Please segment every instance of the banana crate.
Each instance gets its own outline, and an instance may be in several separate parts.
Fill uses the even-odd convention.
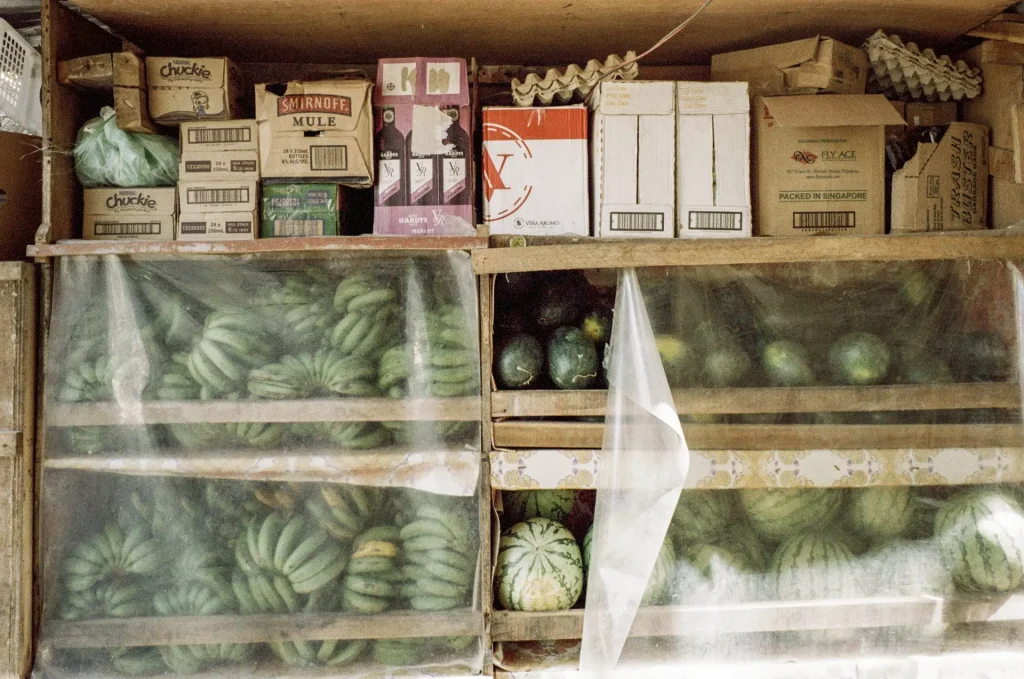
[[[346,252],[239,256],[68,256],[56,260],[46,362],[41,510],[42,625],[36,666],[54,676],[236,673],[249,676],[350,675],[381,671],[473,676],[487,672],[490,650],[483,640],[489,507],[481,502],[485,470],[480,444],[479,360],[475,281],[466,252],[430,248],[367,254],[353,248]]]

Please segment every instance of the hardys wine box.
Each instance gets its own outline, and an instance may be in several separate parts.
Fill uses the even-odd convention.
[[[375,205],[374,232],[380,234],[425,235],[465,235],[473,232],[473,157],[470,101],[465,59],[383,59],[378,62],[377,86],[374,96],[377,145],[378,180]]]

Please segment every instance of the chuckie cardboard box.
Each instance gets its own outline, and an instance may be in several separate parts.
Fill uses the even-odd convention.
[[[83,239],[149,240],[173,240],[177,212],[176,189],[172,187],[162,188],[101,188],[84,190],[84,200]]]
[[[951,123],[939,143],[919,143],[916,154],[892,177],[891,232],[896,233],[969,230],[984,229],[987,225],[988,165],[988,127],[964,123]]]
[[[258,220],[257,212],[224,213],[200,213],[182,214],[179,218],[177,233],[177,240],[253,240],[256,236]]]
[[[475,232],[473,217],[473,158],[470,101],[465,59],[383,59],[378,62],[377,87],[374,92],[378,168],[373,230],[378,234],[434,235],[462,235]]]
[[[763,236],[792,236],[822,234],[870,235],[885,233],[885,185],[884,126],[903,124],[903,119],[882,95],[808,95],[770,98],[758,97],[755,101],[755,115],[757,210],[755,217],[756,233]]]
[[[264,178],[317,179],[363,188],[370,188],[374,181],[372,108],[371,103],[372,83],[360,80],[336,80],[312,82],[291,82],[286,85],[258,85],[256,89],[256,103],[262,173]]]
[[[768,96],[817,93],[861,94],[865,91],[868,69],[868,57],[865,51],[826,37],[818,37],[758,48],[714,55],[712,59],[711,74],[714,81],[748,81],[750,95]]]
[[[204,58],[198,59],[147,57],[146,64],[150,115],[154,121],[164,124],[174,124],[190,120],[226,120],[245,116],[252,107],[252,89],[244,75],[228,58]]]
[[[592,138],[593,172],[593,222],[595,235],[602,237],[650,237],[671,238],[676,235],[675,180],[676,84],[672,82],[607,82],[600,83],[595,96]]]
[[[341,232],[341,204],[344,191],[338,184],[265,184],[263,188],[260,237],[338,236]]]
[[[484,199],[484,219],[493,234],[550,235],[589,235],[588,184],[588,113],[584,105],[546,108],[504,107],[487,107],[483,109],[483,126],[482,175]]]

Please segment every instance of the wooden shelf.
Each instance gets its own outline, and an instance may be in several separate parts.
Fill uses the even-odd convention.
[[[586,239],[577,243],[477,250],[472,253],[474,272],[481,275],[516,272],[637,267],[738,265],[817,262],[944,260],[976,259],[1024,260],[1024,235],[1002,231],[984,231],[873,236],[813,237],[799,239],[799,248],[791,238],[761,238],[710,240],[690,240],[686,239],[629,241],[600,239]]]
[[[416,251],[469,250],[488,247],[488,240],[484,237],[468,237],[342,236],[338,237],[282,238],[257,239],[248,241],[168,241],[164,242],[130,241],[102,241],[70,240],[57,243],[28,246],[28,256],[41,259],[65,256],[136,255],[157,256],[231,255],[278,253],[340,253],[378,255],[382,256],[396,252],[404,256]]]
[[[463,609],[436,613],[393,612],[376,615],[341,613],[276,615],[98,619],[74,622],[52,621],[43,626],[41,646],[51,648],[101,648],[105,647],[222,643],[254,643],[289,640],[331,640],[397,638],[482,635],[484,628],[484,618],[480,611]]]
[[[261,401],[143,401],[136,410],[127,410],[112,402],[82,403],[51,403],[45,413],[48,426],[59,427],[102,425],[133,425],[246,422],[278,422],[289,423],[312,422],[447,421],[479,421],[481,412],[479,396],[427,399],[355,398],[337,399]]]
[[[766,425],[744,424],[683,424],[683,430],[688,446],[698,450],[721,450],[910,449],[933,448],[1024,448],[1024,428],[1021,424],[855,425]],[[604,423],[512,420],[492,423],[493,445],[497,448],[599,448],[603,445]]]
[[[852,387],[749,388],[673,390],[676,411],[681,414],[717,414],[904,411],[960,409],[1016,409],[1020,407],[1020,385],[1007,383],[971,383],[967,384],[895,385]],[[582,417],[605,416],[607,390],[507,390],[491,392],[491,413],[494,418],[538,417]]]
[[[675,636],[706,634],[711,630],[724,634],[760,632],[883,627],[915,626],[1024,620],[1024,594],[993,598],[889,597],[859,599],[712,605],[706,606],[669,606],[640,609],[629,634],[634,637]],[[491,618],[491,637],[494,642],[577,639],[582,637],[584,610],[537,613],[494,611]]]

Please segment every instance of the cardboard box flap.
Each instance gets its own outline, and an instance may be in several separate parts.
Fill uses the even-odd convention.
[[[936,151],[939,147],[939,144],[933,143],[918,143],[915,155],[905,163],[903,167],[897,171],[907,176],[911,176],[915,177],[920,176]]]
[[[904,120],[886,98],[881,95],[800,95],[796,96],[762,98],[765,109],[764,114],[774,119],[775,124],[781,127],[846,127],[900,125],[905,124]]]
[[[334,117],[334,124],[327,128],[333,131],[350,132],[356,129],[368,105],[372,87],[368,81],[354,80],[341,81],[289,82],[280,96],[275,92],[280,92],[280,85],[262,85],[257,87],[257,123],[264,123],[288,116],[301,115],[306,119],[295,130],[279,129],[274,134],[291,133],[302,136],[308,128],[325,127],[317,123],[317,117],[328,115]],[[275,115],[269,115],[272,110]]]
[[[675,83],[668,81],[607,81],[599,84],[598,106],[602,115],[675,115]]]
[[[737,71],[757,70],[770,67],[785,69],[812,61],[817,57],[822,37],[817,37],[781,44],[715,55],[712,58],[712,69],[716,74]]]

